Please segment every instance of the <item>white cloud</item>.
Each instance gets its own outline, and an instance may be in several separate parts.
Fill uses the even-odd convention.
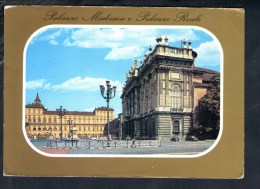
[[[68,32],[64,29],[53,30],[55,31],[53,32],[47,33],[48,29],[49,28],[45,28],[45,29],[39,31],[36,36],[32,39],[31,44],[32,44],[36,41],[50,41],[48,42],[52,45],[58,45],[59,43],[58,41],[59,37],[60,37],[66,33]],[[50,31],[52,30],[54,29],[50,29]]]
[[[84,48],[117,48],[127,46],[140,45],[140,41],[141,42],[141,46],[148,46],[151,42],[149,38],[153,35],[153,42],[156,35],[156,30],[154,29],[147,29],[141,28],[143,29],[137,28],[101,28],[103,29],[97,28],[83,28],[75,31],[72,31],[71,36],[64,41],[64,45],[75,46],[81,47]]]
[[[26,82],[26,88],[28,89],[32,89],[41,88],[45,90],[49,90],[58,91],[58,90],[65,91],[99,91],[100,89],[99,85],[105,85],[108,79],[104,78],[98,78],[84,77],[84,78],[77,76],[79,77],[75,77],[63,82],[63,83],[55,85],[50,83],[46,83],[46,81],[47,80],[43,79],[32,81]],[[116,80],[117,81],[111,81],[111,85],[113,86],[117,86],[117,93],[121,93],[123,85],[122,86],[121,82]]]
[[[104,29],[96,28],[83,28],[72,32],[70,38],[68,38],[64,41],[64,45],[75,46],[86,48],[116,48],[128,46],[132,46],[147,47],[151,44],[156,44],[155,40],[156,36],[160,35],[165,36],[167,35],[169,39],[169,42],[172,42],[180,40],[184,38],[194,40],[198,39],[193,30],[191,29],[185,29],[171,30],[173,31],[167,30],[163,30],[164,34],[159,32],[163,31],[156,28],[134,27],[129,28],[102,28]]]
[[[39,79],[37,80],[26,82],[26,89],[33,89],[42,88],[44,86],[45,80],[46,79]]]
[[[220,65],[220,54],[219,47],[217,41],[213,40],[214,41],[211,41],[200,44],[200,46],[194,49],[193,50],[198,53],[198,56],[196,60],[196,66],[216,66]]]
[[[141,48],[137,46],[128,46],[126,47],[112,48],[112,50],[106,55],[105,60],[113,60],[132,59],[136,57],[138,57],[144,54],[145,50],[144,48]]]
[[[46,83],[45,85],[44,83],[43,89],[47,89],[47,90],[51,89],[51,83]]]
[[[160,28],[140,27],[118,28],[117,27],[111,28],[99,28],[92,27],[88,28],[63,28],[59,29],[51,28],[49,32],[45,32],[38,36],[38,40],[46,40],[50,42],[50,44],[55,45],[62,44],[62,45],[71,47],[74,46],[84,48],[108,48],[112,50],[105,56],[105,60],[110,60],[131,59],[135,57],[142,56],[145,50],[148,50],[149,45],[154,46],[156,42],[155,40],[156,36],[160,35],[164,36],[168,36],[169,42],[173,42],[178,41],[182,39],[199,40],[192,29],[178,29]],[[129,53],[138,53],[132,55]],[[122,53],[127,52],[127,55]]]
[[[75,91],[98,91],[100,90],[99,86],[102,85],[104,85],[107,79],[103,78],[94,78],[86,77],[82,78],[78,76],[70,79],[62,83],[57,85],[53,85],[51,88],[54,90],[58,90]],[[119,82],[121,81],[111,81],[111,85],[114,86],[114,85],[120,87],[123,85]]]
[[[50,44],[54,45],[58,45],[59,43],[55,40],[50,40],[50,42],[49,40]]]

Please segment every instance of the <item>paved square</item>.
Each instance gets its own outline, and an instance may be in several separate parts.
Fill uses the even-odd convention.
[[[78,147],[69,144],[65,147],[58,147],[56,148],[54,144],[51,148],[46,146],[47,142],[45,141],[38,142],[36,141],[32,142],[36,147],[43,151],[47,153],[55,154],[84,154],[84,155],[88,154],[95,155],[95,154],[100,155],[191,155],[200,153],[206,150],[211,147],[214,142],[214,140],[199,141],[195,142],[185,141],[180,140],[179,142],[161,141],[161,146],[139,146],[137,140],[136,147],[129,147],[132,145],[126,146],[118,146],[116,147],[111,144],[109,148],[105,145],[101,146],[91,146],[90,148],[86,145],[78,145]]]

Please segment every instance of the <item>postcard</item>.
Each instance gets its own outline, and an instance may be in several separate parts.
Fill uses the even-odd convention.
[[[5,10],[5,40],[4,137],[4,176],[45,176],[116,177],[190,178],[243,178],[244,170],[244,11],[239,9],[176,8],[140,7],[113,7],[7,6]]]

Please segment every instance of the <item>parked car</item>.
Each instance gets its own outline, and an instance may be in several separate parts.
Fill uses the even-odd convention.
[[[97,140],[107,140],[107,137],[101,137]]]
[[[148,136],[144,136],[140,139],[144,140],[148,140],[150,138]]]
[[[175,136],[171,138],[171,141],[175,142],[179,142],[179,137]]]
[[[198,141],[198,138],[192,135],[187,135],[186,137],[186,141]]]

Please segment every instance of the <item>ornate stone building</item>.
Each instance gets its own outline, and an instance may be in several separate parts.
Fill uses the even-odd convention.
[[[183,137],[188,134],[194,123],[195,119],[193,112],[200,98],[205,95],[209,86],[208,82],[216,72],[214,71],[195,67],[195,60],[197,53],[191,49],[191,42],[182,41],[182,47],[173,47],[168,45],[168,38],[165,36],[165,44],[162,44],[162,37],[156,37],[157,44],[154,49],[149,48],[149,54],[145,55],[145,59],[141,62],[139,67],[137,59],[127,74],[126,81],[121,98],[123,107],[123,134],[125,138],[127,136],[140,138],[161,139],[169,139],[173,136]]]
[[[26,105],[25,110],[25,120],[26,124],[25,125],[27,134],[29,138],[45,138],[51,133],[54,138],[59,138],[61,131],[61,121],[60,117],[57,113],[57,111],[52,111],[45,109],[41,101],[37,92],[37,94],[34,103]],[[71,119],[75,127],[72,129],[77,130],[78,138],[99,137],[104,135],[107,122],[107,108],[103,107],[98,107],[93,112],[77,111],[66,111],[64,116],[62,118],[62,132],[63,138],[67,138],[72,124],[68,124]],[[109,111],[109,121],[114,120],[114,110],[111,108]]]

